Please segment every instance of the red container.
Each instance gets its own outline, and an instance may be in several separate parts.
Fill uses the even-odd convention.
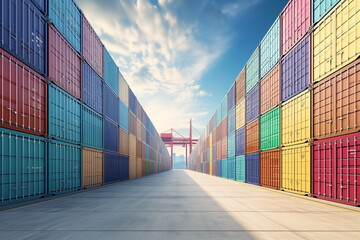
[[[222,145],[221,140],[217,142],[216,147],[216,160],[220,160],[221,159],[222,151]]]
[[[306,34],[309,29],[311,25],[311,17],[310,19],[311,11],[311,0],[290,0],[286,6],[281,14],[281,23],[282,27],[281,42],[282,55],[284,55]]]
[[[21,62],[4,51],[0,49],[1,58],[0,67],[0,97],[1,115],[0,126],[5,128],[41,136],[47,136],[47,85],[44,78]]]
[[[48,36],[48,40],[49,44],[48,51],[49,56],[48,57],[49,61],[48,66],[48,80],[54,83],[76,98],[81,100],[81,59],[79,54],[56,29],[51,23],[48,28],[49,35]]]
[[[103,65],[104,51],[102,43],[100,39],[97,35],[92,27],[83,14],[82,27],[82,46],[83,50],[82,52],[85,60],[102,79],[103,77],[103,69],[104,69]]]
[[[280,150],[278,149],[273,149],[275,150],[270,150],[261,152],[260,155],[260,185],[266,187],[275,189],[279,189],[280,187]]]
[[[280,66],[278,63],[263,79],[260,84],[260,114],[263,114],[275,107],[280,103]]]
[[[313,196],[324,199],[356,206],[359,206],[360,192],[360,133],[356,133],[317,141],[314,141],[313,149],[312,192]]]
[[[257,119],[247,125],[246,128],[246,154],[258,152],[259,150],[259,119]]]
[[[228,129],[228,119],[229,118],[225,117],[222,123],[221,137],[222,139],[226,137],[227,137]]]

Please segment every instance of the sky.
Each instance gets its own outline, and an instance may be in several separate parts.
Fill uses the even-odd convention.
[[[78,4],[117,64],[119,69],[157,129],[161,133],[171,128],[178,130],[187,137],[189,120],[192,117],[195,135],[202,133],[223,98],[248,60],[286,4],[288,0],[105,0],[76,0]],[[174,151],[179,155],[185,152],[182,148],[178,148]]]

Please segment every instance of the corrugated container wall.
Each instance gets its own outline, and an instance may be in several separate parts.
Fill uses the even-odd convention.
[[[227,134],[229,135],[234,132],[235,132],[236,128],[236,122],[235,124],[236,118],[236,110],[234,107],[228,114],[228,130]]]
[[[82,105],[82,145],[90,148],[103,149],[103,117],[88,107],[84,105]]]
[[[247,93],[258,83],[260,75],[259,71],[260,73],[259,67],[260,69],[259,62],[259,46],[254,52],[248,61],[246,65],[246,93]]]
[[[67,40],[74,48],[77,52],[81,53],[82,48],[81,47],[81,30],[82,20],[81,11],[77,5],[74,0],[61,1],[57,0],[49,0],[49,20],[54,24],[57,29]]]
[[[314,96],[313,111],[313,133],[315,139],[322,139],[359,131],[360,129],[360,59],[359,59],[320,82],[314,85],[313,96]]]
[[[48,11],[48,0],[31,0],[42,13],[46,16]]]
[[[136,115],[137,101],[137,100],[132,90],[129,87],[129,108],[131,112],[135,115]]]
[[[260,77],[263,78],[275,65],[279,60],[280,58],[280,18],[278,17],[273,24],[265,36],[260,44]]]
[[[102,80],[90,66],[84,61],[83,60],[82,77],[82,98],[83,102],[96,111],[101,114],[103,113],[103,85]]]
[[[242,71],[240,73],[236,79],[236,103],[238,103],[245,95],[246,91],[245,87],[246,79],[246,68],[244,67]]]
[[[47,29],[46,18],[30,0],[5,0],[1,1],[0,14],[1,12],[0,26],[0,46],[21,61],[43,76],[47,76]]]
[[[49,138],[52,138],[60,140],[77,144],[81,144],[81,103],[77,100],[53,84],[49,83],[48,93],[49,95],[48,104],[49,130],[48,134]]]
[[[228,139],[226,135],[221,141],[222,146],[221,151],[221,158],[227,158],[228,156]]]
[[[119,72],[118,68],[116,64],[109,53],[105,47],[104,48],[104,80],[107,85],[111,88],[116,95],[119,93]]]
[[[259,185],[260,180],[259,173],[260,175],[259,162],[259,153],[253,153],[251,154],[247,154],[246,157],[246,182],[252,184]]]
[[[223,178],[227,178],[228,176],[228,165],[227,160],[228,160],[227,158],[223,158],[221,161],[221,171],[222,169],[221,177]]]
[[[84,188],[88,188],[101,185],[103,184],[103,151],[93,149],[89,148],[83,148],[82,153],[82,187]]]
[[[241,129],[236,130],[236,141],[235,139],[236,147],[236,156],[243,155],[245,155],[246,151],[245,150],[246,145],[245,138],[245,127],[239,128]]]
[[[119,104],[119,100],[118,98],[110,88],[105,84],[103,85],[104,93],[104,98],[103,105],[104,115],[113,121],[117,124],[118,124],[119,120],[119,110],[120,112]]]
[[[259,117],[259,84],[257,84],[251,91],[247,93],[246,98],[246,122],[247,124],[255,119]]]
[[[227,111],[229,112],[235,105],[236,98],[235,83],[234,83],[227,94]]]
[[[48,30],[48,44],[48,80],[53,82],[57,85],[76,98],[81,100],[81,59],[78,53],[56,29],[54,25],[50,24]]]
[[[120,102],[120,106],[119,115],[120,113],[119,120],[119,126],[124,130],[127,132],[129,131],[129,111],[126,105],[121,101]]]
[[[0,107],[1,115],[0,126],[3,127],[36,135],[45,136],[47,135],[47,124],[48,120],[47,111],[47,85],[44,78],[2,50],[0,49],[1,58],[0,61],[0,83],[1,87],[0,96]]]
[[[129,87],[126,81],[120,72],[119,73],[119,96],[121,101],[128,107],[129,107]]]
[[[341,0],[325,0],[327,1],[321,0],[314,0],[312,1],[313,5],[313,24],[317,23],[320,20]]]
[[[284,55],[304,36],[308,31],[311,26],[311,0],[290,0],[286,6],[281,14],[282,32],[282,54]]]
[[[260,155],[260,185],[266,187],[275,189],[279,189],[280,187],[280,150],[278,149],[273,149],[275,150],[270,150],[261,152]]]
[[[246,103],[245,105],[246,100],[244,96],[237,104],[236,107],[236,129],[240,129],[241,127],[245,126],[246,120]]]
[[[281,108],[277,107],[264,114],[260,117],[260,151],[264,151],[272,149],[279,147],[280,143],[280,109]]]
[[[235,151],[236,147],[235,142],[235,132],[234,132],[229,135],[228,136],[228,157],[234,157],[235,155]]]
[[[236,156],[236,179],[235,179],[236,181],[245,182],[246,175],[245,174],[246,169],[245,166],[245,155],[239,155],[241,156]]]
[[[41,197],[45,195],[47,191],[46,186],[46,147],[45,138],[39,137],[1,128],[0,129],[0,142],[1,148],[0,155],[2,164],[1,165],[1,170],[0,187],[1,197],[0,204],[4,203],[4,204]]]
[[[273,108],[279,105],[281,100],[280,83],[280,66],[278,63],[262,80],[260,84],[260,114],[263,114]]]
[[[228,164],[227,169],[228,170],[227,174],[227,178],[231,180],[235,180],[235,156],[231,157],[230,156],[227,160]]]
[[[259,119],[257,119],[253,121],[253,122],[246,126],[246,154],[251,153],[259,151]]]
[[[315,27],[313,34],[313,82],[319,81],[341,68],[352,62],[354,60],[360,55],[360,21],[358,20],[360,17],[360,4],[355,0],[343,0],[326,15]]]
[[[227,106],[227,97],[225,96],[222,101],[221,106],[221,120],[222,120],[226,117],[228,112],[227,109],[228,109]]]
[[[119,128],[119,152],[120,154],[125,156],[129,156],[129,145],[130,141],[129,137],[129,133],[124,131],[123,129]],[[136,140],[135,143],[132,143],[132,149],[135,149],[132,153],[131,156],[132,156],[136,157]]]

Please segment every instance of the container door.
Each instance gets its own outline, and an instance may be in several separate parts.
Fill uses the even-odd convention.
[[[281,167],[282,169],[281,174],[282,182],[281,180],[282,189],[289,190],[293,190],[295,189],[294,180],[295,169],[294,158],[294,149],[289,148],[291,149],[283,149],[281,158],[282,162]]]
[[[299,192],[300,193],[309,194],[310,192],[310,146],[303,146],[295,148],[295,152],[294,158],[295,164],[295,191]]]

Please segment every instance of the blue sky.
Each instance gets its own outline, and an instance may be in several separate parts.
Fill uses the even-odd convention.
[[[171,128],[181,129],[186,125],[191,117],[196,128],[200,131],[204,128],[214,113],[221,100],[230,88],[232,84],[261,40],[286,4],[288,0],[106,0],[106,4],[101,0],[77,0],[78,4],[113,57],[122,73],[157,129],[160,133]]]

